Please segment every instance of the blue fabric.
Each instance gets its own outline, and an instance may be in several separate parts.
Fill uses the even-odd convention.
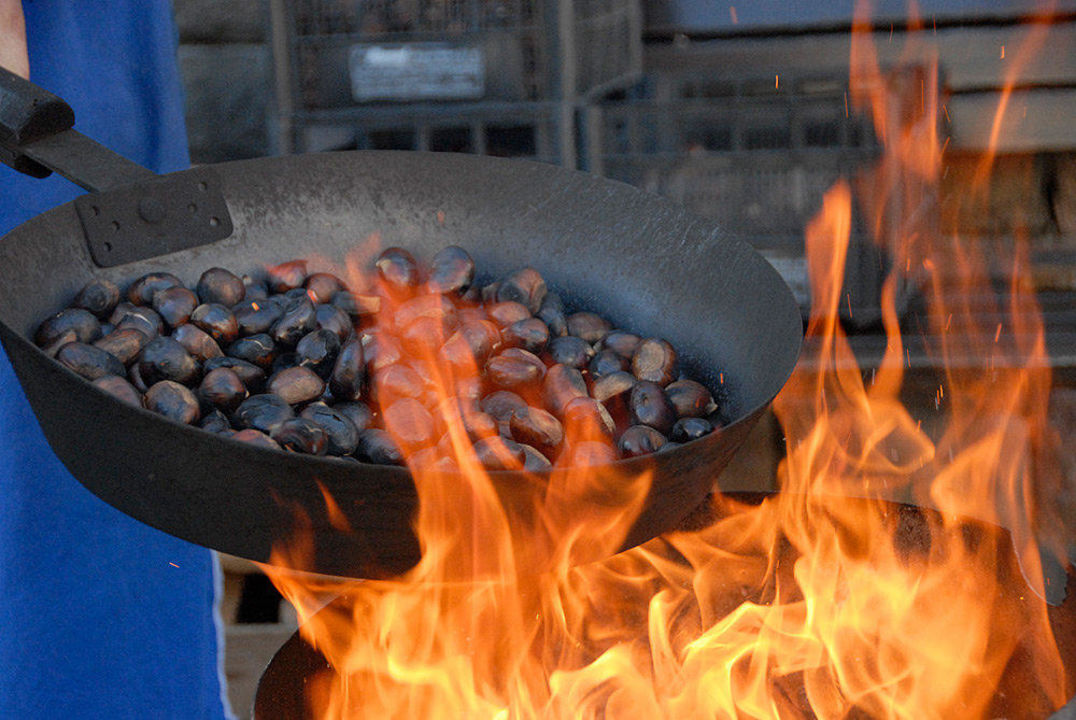
[[[224,718],[218,665],[217,628],[213,614],[215,570],[210,552],[145,526],[103,503],[81,486],[50,451],[7,360],[0,353],[0,718]],[[132,159],[160,172],[184,168],[188,159],[176,55],[176,40],[170,4],[160,0],[25,0],[32,80],[66,99],[76,111],[76,128]],[[82,191],[60,177],[31,180],[0,165],[0,234],[56,204],[75,198]]]

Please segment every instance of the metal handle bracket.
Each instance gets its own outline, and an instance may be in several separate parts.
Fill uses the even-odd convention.
[[[110,267],[146,259],[222,240],[233,232],[233,223],[223,196],[219,176],[210,167],[197,169],[79,197],[74,203],[81,220],[90,254],[99,267]]]

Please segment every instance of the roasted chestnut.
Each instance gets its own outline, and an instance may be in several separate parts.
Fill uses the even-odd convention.
[[[73,302],[73,307],[87,310],[100,319],[107,319],[120,300],[120,290],[115,284],[107,280],[93,280],[86,284],[78,293]]]
[[[154,296],[152,306],[170,328],[176,328],[188,322],[194,309],[199,305],[197,296],[189,290],[183,287],[178,286],[159,290]]]
[[[192,424],[200,418],[199,403],[190,389],[178,383],[168,380],[163,380],[151,386],[147,391],[144,399],[146,408],[171,419],[186,424]]]
[[[229,308],[221,304],[212,303],[199,305],[191,314],[190,322],[208,334],[219,344],[226,344],[235,341],[239,334],[238,325],[236,318]]]
[[[200,376],[200,369],[196,360],[181,344],[171,337],[157,337],[147,343],[139,355],[138,364],[141,377],[146,384],[151,386],[160,381],[167,380],[177,382],[185,385],[196,383]]]
[[[87,310],[79,308],[70,308],[59,312],[42,322],[35,334],[34,341],[38,346],[43,348],[51,345],[69,331],[73,331],[78,342],[85,343],[91,343],[101,337],[101,327],[97,318]]]
[[[447,294],[451,293],[462,294],[471,286],[475,273],[475,263],[469,254],[462,248],[453,245],[443,248],[435,254],[432,260],[429,281],[432,288],[441,293]]]

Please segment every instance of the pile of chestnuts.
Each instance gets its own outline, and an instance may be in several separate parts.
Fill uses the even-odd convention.
[[[544,471],[558,464],[595,464],[662,451],[713,432],[718,408],[708,388],[680,374],[676,349],[663,339],[639,337],[588,311],[569,312],[535,269],[526,267],[483,287],[475,282],[475,263],[464,249],[452,245],[438,252],[426,266],[402,248],[388,248],[377,257],[368,288],[356,292],[331,273],[308,273],[306,261],[296,260],[268,268],[263,277],[239,276],[219,267],[206,270],[192,289],[168,272],[151,273],[135,280],[124,292],[106,279],[87,283],[68,308],[42,321],[33,339],[47,354],[119,400],[242,442],[283,450],[385,465],[437,463],[455,467],[460,441],[470,441],[477,459],[486,469]]]

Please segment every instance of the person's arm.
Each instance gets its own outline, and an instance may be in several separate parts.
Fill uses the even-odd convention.
[[[29,79],[29,64],[27,50],[24,19],[21,0],[0,0],[0,66]]]

